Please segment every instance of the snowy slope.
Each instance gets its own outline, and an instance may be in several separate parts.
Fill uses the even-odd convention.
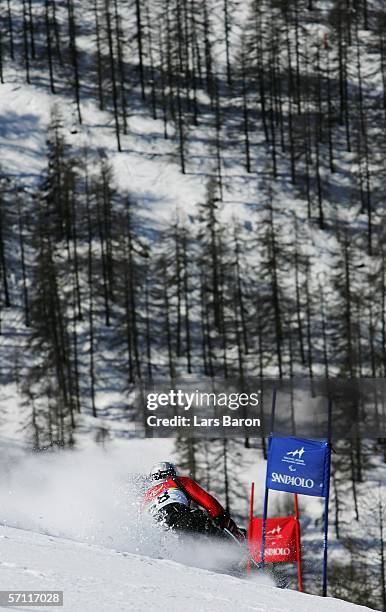
[[[175,214],[176,209],[191,210],[204,195],[205,178],[200,173],[183,176],[179,169],[175,144],[164,140],[161,121],[155,121],[145,113],[132,114],[128,122],[128,135],[123,137],[123,153],[117,152],[109,113],[100,111],[92,100],[85,101],[82,107],[84,111],[83,126],[75,125],[72,106],[64,96],[58,95],[54,96],[38,86],[24,84],[19,74],[10,74],[1,88],[0,109],[0,143],[2,151],[2,166],[9,175],[17,179],[28,188],[38,184],[46,164],[46,151],[47,128],[50,122],[52,109],[56,108],[62,116],[64,135],[69,144],[76,148],[88,147],[91,151],[102,150],[114,169],[114,177],[120,190],[133,192],[144,210],[149,210],[149,222],[154,220],[154,225],[161,225]],[[154,219],[154,208],[157,212],[157,220]],[[200,149],[199,154],[203,157],[204,151]],[[203,158],[202,165],[208,161]]]
[[[352,612],[369,609],[333,599],[323,600],[314,596],[299,594],[292,591],[280,590],[253,580],[249,581],[185,566],[168,560],[156,559],[134,554],[122,553],[113,550],[17,529],[0,527],[1,555],[0,560],[0,590],[17,589],[53,590],[59,589],[64,591],[64,610],[74,612],[93,612],[129,610],[149,612],[162,610],[192,612],[198,611],[231,612],[237,607],[239,612],[308,612],[316,606],[320,612]]]

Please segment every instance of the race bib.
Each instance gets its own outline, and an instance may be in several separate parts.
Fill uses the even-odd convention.
[[[169,504],[173,503],[177,503],[189,506],[189,502],[183,491],[174,486],[168,486],[168,483],[163,483],[163,485],[159,485],[148,491],[146,495],[145,494],[144,505],[146,510],[154,513]]]

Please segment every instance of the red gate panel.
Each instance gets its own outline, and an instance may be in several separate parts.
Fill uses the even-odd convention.
[[[280,518],[268,518],[266,521],[266,534],[264,560],[267,562],[297,562],[297,552],[296,547],[297,535],[296,531],[297,527],[297,519],[294,517],[282,517]],[[262,539],[263,519],[259,518],[253,517],[250,523],[248,533],[248,542],[250,553],[255,562],[261,562],[261,547]]]

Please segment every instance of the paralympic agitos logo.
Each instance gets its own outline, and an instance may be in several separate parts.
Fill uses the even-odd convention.
[[[294,475],[282,474],[276,472],[272,472],[272,481],[275,482],[307,489],[312,489],[315,484],[313,479]],[[296,472],[298,467],[304,467],[306,464],[302,457],[305,452],[304,446],[299,449],[289,451],[283,456],[281,461],[286,464],[287,464],[290,471]]]

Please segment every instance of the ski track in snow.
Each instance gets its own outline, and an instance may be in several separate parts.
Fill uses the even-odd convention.
[[[64,590],[64,606],[50,608],[71,612],[115,612],[126,610],[149,612],[164,610],[170,612],[233,612],[237,608],[238,612],[309,612],[317,605],[319,612],[364,612],[367,608],[328,598],[324,600],[292,591],[277,589],[264,583],[264,578],[241,579],[196,568],[188,567],[173,561],[120,552],[102,547],[2,526],[0,530],[0,590]],[[34,607],[35,612],[43,612],[46,608]]]

